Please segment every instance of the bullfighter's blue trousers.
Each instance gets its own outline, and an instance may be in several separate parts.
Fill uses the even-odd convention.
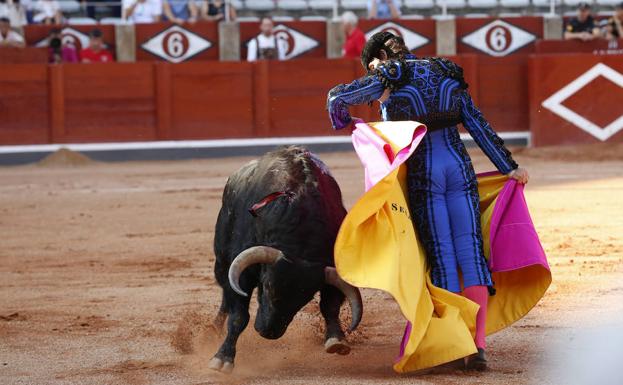
[[[425,249],[431,269],[431,278],[434,285],[456,293],[461,292],[459,269],[462,275],[463,286],[467,287],[479,285],[492,286],[491,276],[483,252],[483,241],[480,223],[479,198],[476,177],[471,160],[461,140],[456,127],[448,127],[428,132],[420,145],[408,161],[408,190],[412,216],[419,238]]]

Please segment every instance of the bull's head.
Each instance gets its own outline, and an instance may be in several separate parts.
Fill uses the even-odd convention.
[[[258,286],[258,295],[259,305],[255,322],[255,328],[259,334],[266,338],[276,339],[283,335],[296,313],[312,299],[316,292],[326,284],[332,285],[341,290],[349,301],[352,313],[352,320],[349,330],[354,330],[361,320],[363,308],[361,297],[358,289],[342,280],[337,274],[334,267],[327,267],[322,264],[286,258],[280,250],[265,246],[255,246],[241,252],[233,261],[229,270],[229,283],[233,290],[244,296],[249,295],[240,288],[239,279],[243,271],[248,267],[255,264],[264,264]]]

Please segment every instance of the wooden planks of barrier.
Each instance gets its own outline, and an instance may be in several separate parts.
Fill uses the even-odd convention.
[[[327,92],[335,85],[349,82],[365,74],[358,60],[301,59],[296,61],[247,63],[195,62],[173,64],[162,62],[116,63],[83,65],[76,64],[54,65],[0,65],[0,103],[3,107],[0,118],[0,144],[135,141],[326,135],[333,133],[325,108]],[[513,68],[491,65],[480,55],[467,54],[450,58],[461,65],[474,99],[498,131],[517,130],[520,123],[511,121],[513,114],[527,116],[528,99],[513,87],[513,82],[494,82],[487,78],[497,71],[497,78],[514,76],[527,83]],[[370,105],[357,106],[351,110],[352,114],[367,121],[380,120],[378,101]],[[508,105],[517,105],[517,109],[511,110]],[[497,125],[496,119],[507,123]]]
[[[48,61],[48,49],[45,47],[26,47],[22,48],[10,47],[2,47],[0,50],[0,64],[46,64]]]
[[[578,53],[612,54],[617,54],[619,55],[623,53],[623,39],[609,41],[602,39],[598,39],[590,41],[570,40],[540,40],[535,43],[535,52],[539,54],[553,54],[557,53],[561,54]]]
[[[530,57],[530,124],[533,144],[537,146],[586,143],[602,141],[615,142],[623,142],[623,117],[620,106],[623,105],[623,57],[619,55],[600,56],[585,54],[581,55],[542,55]]]
[[[50,142],[49,128],[50,124],[50,101],[48,68],[46,64],[16,64],[11,65],[0,65],[0,144],[37,144]]]

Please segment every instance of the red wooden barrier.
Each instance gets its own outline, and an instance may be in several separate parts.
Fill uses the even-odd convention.
[[[193,60],[218,60],[219,56],[218,24],[214,22],[208,22],[186,23],[182,25],[178,25],[162,22],[164,23],[140,24],[135,24],[136,42],[136,61],[157,60],[165,60],[170,62],[177,63],[193,58]]]
[[[477,95],[478,99],[478,107],[484,112],[487,119],[497,131],[525,131],[529,129],[528,108],[528,95],[529,91],[528,76],[528,55],[517,55],[500,58],[489,58],[479,55],[477,69],[477,82],[470,89],[472,96]]]
[[[358,60],[301,59],[296,61],[283,61],[248,63],[192,62],[177,64],[158,62],[96,64],[87,66],[78,64],[52,65],[0,65],[0,107],[0,140],[1,144],[121,141],[283,136],[328,135],[332,132],[325,107],[327,91],[336,84],[350,82],[364,73]],[[499,106],[524,101],[522,108],[527,109],[527,99],[514,90],[487,83],[488,79],[482,76],[482,67],[512,75],[512,68],[488,66],[480,55],[463,55],[452,59],[463,66],[466,79],[476,102],[499,131],[519,129],[510,124],[512,115]],[[358,106],[352,110],[353,115],[369,121],[380,120],[379,107],[376,101],[373,106]],[[503,117],[506,124],[496,125],[495,116]]]
[[[77,64],[56,67],[62,76],[63,98],[56,100],[59,110],[64,111],[64,125],[59,121],[59,127],[53,130],[54,141],[63,142],[155,140],[156,115],[155,111],[156,83],[154,65],[150,63],[119,63],[114,65],[94,63],[88,66]]]
[[[51,139],[49,135],[50,117],[49,118],[50,102],[48,68],[47,64],[21,64],[17,65],[0,65],[0,144],[25,144],[48,143]]]
[[[26,63],[35,64],[46,64],[48,61],[48,48],[42,48],[27,47],[23,48],[2,47],[0,50],[0,64],[28,64]]]
[[[574,53],[614,54],[623,54],[623,40],[620,40],[611,42],[601,39],[586,42],[578,40],[541,40],[536,42],[535,47],[535,52],[539,54],[546,54],[559,53],[563,54]]]
[[[255,115],[254,100],[254,86],[258,81],[252,64],[244,63],[209,63],[211,64],[191,62],[173,66],[162,63],[159,67],[158,85],[159,85],[158,111],[169,110],[169,121],[164,121],[161,114],[159,121],[162,130],[159,137],[163,139],[193,139],[249,137],[254,136],[254,119]]]
[[[530,64],[531,82],[530,107],[530,118],[532,137],[534,146],[583,143],[600,141],[623,141],[623,116],[620,109],[623,104],[623,56],[571,55],[544,55],[532,57]]]

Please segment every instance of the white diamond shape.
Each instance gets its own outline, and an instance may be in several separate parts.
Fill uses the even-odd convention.
[[[318,41],[300,32],[282,24],[278,24],[273,30],[277,39],[284,41],[286,45],[285,53],[285,61],[301,55],[315,48],[319,45]],[[250,39],[244,44],[248,47],[251,40],[256,39],[260,34]]]
[[[523,47],[537,39],[535,35],[502,20],[496,20],[487,24],[475,31],[463,37],[462,42],[468,45],[492,56],[499,57],[505,56]]]
[[[602,63],[599,63],[542,102],[542,106],[548,109],[569,122],[602,141],[605,141],[623,128],[623,114],[607,126],[602,128],[568,108],[562,105],[563,102],[599,76],[603,76],[623,89],[623,75],[617,71]]]
[[[175,63],[182,62],[206,50],[212,46],[211,42],[202,37],[179,26],[175,25],[161,32],[146,42],[141,45],[143,49],[170,62]]]
[[[428,43],[429,39],[406,28],[400,25],[393,22],[387,22],[371,30],[366,33],[366,39],[370,39],[374,34],[379,32],[386,31],[393,33],[393,34],[401,36],[405,42],[406,45],[409,50],[414,50]]]
[[[70,27],[66,27],[61,30],[61,36],[64,44],[68,44],[74,46],[78,50],[88,47],[89,43],[89,37],[88,35],[73,28]],[[46,37],[40,41],[35,44],[36,47],[44,47],[48,46],[48,38]]]

